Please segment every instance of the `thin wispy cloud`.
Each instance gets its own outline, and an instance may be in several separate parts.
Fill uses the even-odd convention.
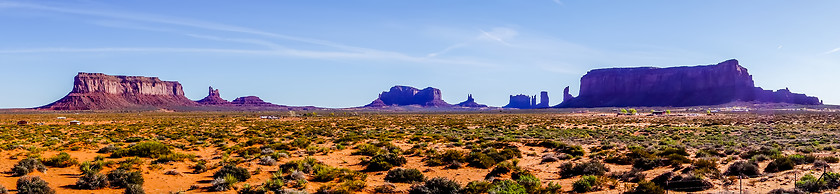
[[[552,0],[554,3],[560,6],[564,6],[564,3],[562,1],[558,0]]]
[[[840,47],[833,49],[823,53],[824,54],[832,54],[838,52],[840,52]]]
[[[246,35],[254,35],[269,38],[273,38],[329,47],[341,51],[322,51],[295,49],[280,45],[268,40],[251,38],[230,38],[195,34],[180,30],[143,25],[130,22],[114,21],[97,21],[92,23],[102,26],[129,29],[177,33],[190,37],[216,41],[233,42],[264,46],[270,48],[266,50],[211,49],[195,48],[123,48],[119,47],[109,48],[35,48],[0,50],[0,53],[27,53],[50,52],[198,52],[275,55],[315,58],[361,59],[372,60],[394,60],[423,63],[450,64],[455,64],[487,67],[496,65],[490,63],[460,59],[430,59],[426,57],[420,57],[412,56],[398,52],[373,49],[346,45],[329,41],[288,35],[270,32],[252,28],[178,17],[120,11],[90,10],[60,7],[37,4],[13,2],[0,2],[0,9],[24,9],[107,18],[113,20],[124,20],[169,25],[215,31],[240,33]]]

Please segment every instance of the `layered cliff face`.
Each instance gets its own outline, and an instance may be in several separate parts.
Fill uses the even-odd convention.
[[[733,59],[713,65],[684,67],[656,68],[652,67],[597,69],[589,72],[581,78],[581,88],[579,97],[564,97],[564,101],[558,107],[609,107],[632,106],[681,106],[714,105],[737,101],[780,102],[806,104],[822,104],[816,98],[794,97],[787,98],[781,93],[767,92],[755,86],[751,76],[744,67],[740,66],[737,60]],[[766,99],[779,99],[772,101]]]
[[[198,104],[185,97],[180,83],[173,81],[162,81],[156,77],[128,76],[113,76],[100,73],[79,73],[74,80],[74,85],[72,90],[68,95],[53,103],[38,108],[40,109],[57,110],[87,110],[110,109],[148,108],[155,107],[159,108],[168,107],[193,106]]]
[[[203,105],[225,105],[230,104],[232,103],[226,100],[225,100],[220,97],[220,93],[218,89],[214,89],[211,85],[211,87],[209,87],[209,92],[208,96],[196,102]]]
[[[441,92],[439,89],[428,87],[422,90],[408,86],[393,86],[389,91],[381,93],[378,98],[371,103],[365,106],[366,107],[398,106],[413,105],[419,105],[427,107],[445,107],[452,106],[441,99]]]
[[[475,108],[488,107],[487,105],[481,104],[476,103],[474,99],[471,94],[469,94],[467,100],[463,102],[457,104],[454,106],[465,107],[470,107]]]

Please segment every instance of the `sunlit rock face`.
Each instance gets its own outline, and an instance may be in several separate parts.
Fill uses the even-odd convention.
[[[379,97],[365,107],[399,106],[412,105],[418,105],[426,107],[446,107],[453,106],[441,99],[442,94],[440,90],[436,88],[428,87],[421,90],[408,86],[393,86],[389,91],[383,92],[379,95]]]
[[[116,109],[156,107],[161,108],[167,107],[194,106],[198,104],[185,97],[181,84],[175,81],[162,81],[156,77],[128,76],[115,76],[98,73],[80,73],[74,79],[74,85],[72,90],[68,95],[57,101],[48,105],[39,108],[39,109],[60,110],[83,110]]]

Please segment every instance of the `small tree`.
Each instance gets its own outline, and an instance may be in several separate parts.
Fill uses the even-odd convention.
[[[671,111],[670,110],[666,110],[665,113],[667,114],[671,114]]]
[[[638,113],[636,109],[629,109],[631,115],[636,115]]]
[[[624,115],[628,114],[628,113],[627,109],[620,109],[621,114],[625,114]]]

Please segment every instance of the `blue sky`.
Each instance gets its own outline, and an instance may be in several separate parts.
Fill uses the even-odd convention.
[[[794,92],[817,96],[831,104],[840,104],[840,93],[834,83],[840,83],[840,38],[840,1],[605,1],[527,0],[401,1],[370,0],[348,1],[249,1],[242,2],[195,0],[171,1],[0,1],[0,92],[0,108],[39,107],[60,98],[71,90],[73,76],[78,72],[101,72],[106,74],[155,76],[181,82],[188,98],[198,100],[205,96],[210,85],[221,90],[222,97],[229,100],[240,96],[255,95],[275,104],[353,107],[367,104],[381,92],[395,85],[440,88],[447,103],[459,103],[472,93],[477,102],[497,106],[505,105],[512,94],[535,95],[544,90],[549,92],[553,105],[561,102],[563,87],[571,86],[572,94],[577,95],[580,77],[592,68],[643,66],[660,67],[711,64],[735,58],[753,74],[756,85],[769,89],[789,88]]]

